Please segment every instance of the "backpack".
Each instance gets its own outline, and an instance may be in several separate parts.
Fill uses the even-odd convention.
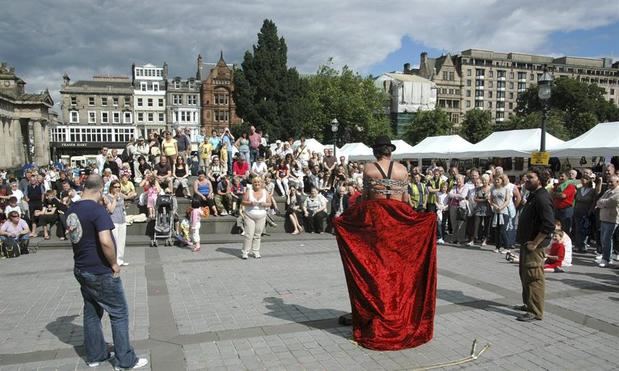
[[[2,244],[2,254],[7,258],[13,258],[18,257],[21,255],[19,243],[18,245],[17,241],[13,238],[6,238],[6,239]]]

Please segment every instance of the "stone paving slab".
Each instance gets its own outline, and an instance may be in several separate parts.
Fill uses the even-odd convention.
[[[433,341],[418,348],[394,352],[376,352],[359,347],[350,341],[351,329],[337,324],[337,316],[350,310],[339,254],[333,238],[303,240],[302,236],[293,240],[264,242],[262,260],[239,260],[241,240],[205,246],[199,254],[180,248],[134,246],[126,250],[131,265],[123,270],[123,281],[130,308],[130,332],[139,355],[150,355],[153,370],[265,370],[407,370],[426,365],[446,362],[468,356],[473,339],[478,338],[478,348],[489,342],[492,347],[476,362],[451,368],[500,370],[545,369],[616,370],[619,329],[616,310],[619,299],[618,269],[599,269],[591,264],[591,256],[575,256],[576,265],[566,273],[547,275],[547,308],[544,321],[523,324],[514,320],[516,313],[508,305],[520,303],[520,285],[516,266],[505,261],[504,256],[487,249],[439,246],[438,257],[439,273],[436,327]],[[86,369],[81,357],[81,295],[72,274],[71,250],[42,250],[37,254],[0,261],[0,370]],[[108,319],[103,324],[107,339],[111,339]],[[111,365],[102,365],[100,369],[111,369]]]

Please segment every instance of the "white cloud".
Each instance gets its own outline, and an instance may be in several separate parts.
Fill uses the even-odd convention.
[[[228,62],[241,62],[243,53],[257,42],[257,34],[265,17],[275,21],[280,35],[286,39],[290,66],[296,66],[301,72],[312,73],[331,56],[338,65],[347,64],[357,70],[365,71],[399,48],[403,36],[407,36],[429,47],[456,52],[467,48],[480,48],[503,51],[540,52],[552,32],[591,29],[619,21],[619,9],[616,0],[602,0],[592,3],[575,0],[520,1],[471,0],[467,1],[436,0],[432,1],[390,0],[386,1],[320,0],[309,2],[296,2],[288,0],[237,1],[233,2],[190,0],[172,2],[159,0],[102,0],[91,2],[72,0],[22,0],[4,3],[2,12],[8,15],[0,24],[0,60],[10,62],[35,91],[47,88],[57,93],[64,71],[68,72],[73,80],[88,78],[97,73],[129,74],[131,64],[148,62],[160,64],[167,60],[172,75],[189,76],[195,74],[195,58],[199,52],[209,61],[216,61],[222,49]]]

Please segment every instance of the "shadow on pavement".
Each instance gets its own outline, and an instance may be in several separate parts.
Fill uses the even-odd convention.
[[[344,326],[338,322],[339,317],[347,313],[347,312],[331,309],[316,309],[294,304],[288,304],[284,303],[283,299],[276,297],[267,297],[263,299],[265,306],[269,311],[265,314],[274,317],[294,322],[315,329],[325,330],[331,333],[344,337],[350,337],[350,334],[345,334],[336,329]],[[308,320],[298,320],[302,317],[310,319]]]
[[[231,248],[221,247],[219,248],[218,248],[214,251],[222,252],[226,254],[231,255],[236,257],[241,258],[241,249],[239,248]]]
[[[554,278],[546,276],[546,281],[553,281],[560,282],[579,289],[585,289],[604,292],[619,292],[619,287],[616,279],[609,281],[603,281],[595,282],[583,280],[573,279],[565,279]],[[583,275],[590,276],[595,278],[596,277],[590,274],[581,274]],[[598,279],[602,280],[606,277]],[[575,273],[571,272],[570,275]]]
[[[83,346],[83,326],[74,324],[73,322],[78,315],[73,315],[69,316],[62,316],[51,322],[46,325],[46,329],[64,343],[73,346],[76,353],[81,357],[85,357],[85,352]]]
[[[491,300],[486,300],[473,297],[466,295],[460,290],[456,290],[438,289],[438,298],[449,302],[456,305],[500,313],[512,317],[522,313],[511,308],[511,306]]]

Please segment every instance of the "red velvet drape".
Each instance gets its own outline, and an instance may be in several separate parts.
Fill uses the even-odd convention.
[[[437,282],[436,259],[436,213],[417,213],[406,203],[394,200],[381,199],[364,201],[352,206],[342,215],[334,220],[338,244],[343,264],[351,302],[354,340],[364,347],[379,350],[395,350],[416,347],[431,340],[433,333]]]

